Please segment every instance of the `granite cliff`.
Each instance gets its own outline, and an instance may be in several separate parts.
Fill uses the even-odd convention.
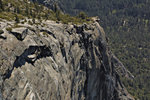
[[[80,25],[66,24],[57,23],[53,21],[44,21],[39,25],[19,24],[19,27],[12,27],[16,23],[3,20],[0,20],[0,29],[4,31],[0,35],[0,100],[134,100],[134,98],[128,93],[119,79],[119,74],[130,78],[134,77],[126,70],[121,62],[112,54],[103,30],[99,23],[95,21],[93,23]]]

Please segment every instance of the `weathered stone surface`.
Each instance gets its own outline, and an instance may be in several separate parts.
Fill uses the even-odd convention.
[[[25,27],[20,29],[23,31],[17,31],[15,29],[10,33],[5,30],[8,25],[2,27],[5,31],[4,35],[8,38],[6,39],[0,39],[0,90],[0,99],[7,100],[134,100],[128,93],[121,82],[119,78],[118,72],[115,68],[123,68],[123,73],[128,74],[121,63],[111,52],[108,47],[104,31],[97,22],[89,24],[79,25],[65,25],[56,23],[52,21],[48,21],[44,22],[41,22],[45,24],[44,28],[40,26],[23,26]],[[14,32],[21,35],[22,38],[16,38]],[[22,35],[25,31],[26,29],[25,35]]]
[[[21,27],[17,28],[13,28],[11,31],[11,33],[15,36],[17,36],[15,37],[19,40],[25,40],[23,39],[27,36],[28,32],[28,29],[24,27]]]

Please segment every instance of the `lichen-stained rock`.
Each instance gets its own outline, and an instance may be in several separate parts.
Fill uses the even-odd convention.
[[[26,34],[20,38],[16,38],[16,34],[13,32],[6,32],[7,25],[3,26],[4,34],[8,39],[0,39],[0,91],[0,99],[7,100],[135,100],[128,93],[121,82],[119,78],[118,71],[114,68],[122,67],[123,72],[126,73],[123,65],[119,61],[111,52],[108,47],[104,31],[101,27],[96,21],[90,24],[76,25],[67,25],[59,23],[59,24],[52,21],[43,21],[44,27],[40,26],[22,25],[23,31],[15,32],[21,34]],[[119,66],[116,65],[119,64]]]

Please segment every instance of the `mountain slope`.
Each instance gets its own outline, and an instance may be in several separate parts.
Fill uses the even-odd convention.
[[[125,84],[131,94],[138,98],[142,100],[149,100],[150,98],[150,90],[149,86],[150,82],[150,76],[149,78],[150,72],[150,41],[150,28],[149,30],[150,22],[150,1],[148,0],[58,0],[60,1],[56,1],[64,11],[65,12],[70,14],[75,15],[81,11],[85,11],[88,15],[93,16],[99,16],[101,20],[100,21],[101,24],[106,32],[108,37],[110,38],[109,43],[110,43],[114,53],[134,75],[135,76],[135,80],[133,81],[127,80],[123,78]]]
[[[106,39],[104,29],[99,25],[97,17],[90,18],[83,16],[84,14],[81,14],[82,16],[74,17],[68,16],[68,18],[73,18],[72,22],[67,23],[63,24],[63,20],[46,19],[41,15],[46,11],[51,11],[57,17],[57,12],[53,12],[47,8],[41,5],[36,4],[36,5],[30,6],[32,3],[26,0],[24,1],[17,0],[15,4],[12,0],[3,2],[3,8],[0,13],[5,15],[1,15],[0,20],[0,99],[5,100],[71,100],[126,100],[135,100],[127,91],[122,83],[120,79],[119,74],[126,77],[130,79],[134,78],[132,74],[128,71],[127,71],[123,65],[115,56],[111,51]],[[37,17],[33,17],[24,10],[27,5],[31,10],[36,9],[35,7],[42,7],[39,12]],[[17,11],[16,13],[14,9],[17,3],[22,3]],[[61,14],[60,19],[62,16],[66,16],[65,14]],[[12,7],[9,9],[7,12],[7,7]],[[76,20],[80,22],[75,24]],[[11,6],[5,6],[7,5],[13,5]],[[19,14],[18,11],[22,11]]]
[[[7,39],[0,39],[0,47],[1,71],[1,95],[4,100],[15,100],[13,99],[22,100],[32,100],[51,99],[60,100],[102,100],[126,100],[134,100],[128,93],[121,82],[119,78],[118,71],[115,69],[121,68],[125,72],[121,72],[126,75],[130,76],[127,71],[123,69],[123,67],[114,56],[108,48],[104,32],[97,22],[91,24],[77,25],[71,25],[59,24],[53,21],[41,21],[46,26],[37,25],[39,26],[34,26],[27,24],[18,24],[21,26],[17,28],[12,28],[12,31],[7,31],[7,27],[13,26],[14,22],[1,21],[1,28],[3,28],[4,33],[1,35]],[[9,23],[9,26],[6,25]]]

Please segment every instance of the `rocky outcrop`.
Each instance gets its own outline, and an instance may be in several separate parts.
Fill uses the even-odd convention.
[[[28,32],[28,28],[21,27],[19,28],[13,28],[11,31],[11,33],[15,36],[17,36],[15,37],[19,40],[25,40],[23,39],[27,36]]]
[[[67,25],[50,21],[43,22],[44,26],[38,25],[39,26],[21,25],[22,27],[18,29],[14,29],[10,32],[6,31],[7,25],[3,25],[4,35],[8,39],[0,39],[0,90],[0,98],[3,100],[135,100],[128,93],[121,82],[119,78],[119,71],[115,69],[122,69],[125,76],[127,75],[130,76],[127,71],[119,60],[113,55],[109,49],[104,32],[100,25],[96,22],[90,24],[78,25]],[[4,22],[0,22],[1,24]],[[15,31],[20,30],[22,31]]]

